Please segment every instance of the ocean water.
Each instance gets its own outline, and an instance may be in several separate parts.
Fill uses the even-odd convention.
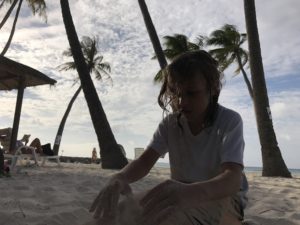
[[[262,171],[262,167],[245,167],[245,172],[260,172]],[[168,168],[170,167],[169,163],[162,162],[158,162],[154,165],[157,167]],[[295,174],[300,175],[300,169],[289,169],[289,171],[293,174],[291,175]]]
[[[260,172],[262,171],[262,167],[245,167],[245,172]],[[293,174],[295,174],[300,175],[300,169],[297,169],[289,168],[289,171]]]

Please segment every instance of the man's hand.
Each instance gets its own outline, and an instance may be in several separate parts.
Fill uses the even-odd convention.
[[[129,195],[132,193],[129,184],[121,176],[115,175],[117,176],[112,177],[102,190],[100,192],[94,201],[90,209],[90,212],[94,212],[94,218],[98,220],[99,224],[104,225],[109,224],[113,224],[117,216],[118,204],[120,194]]]
[[[143,213],[142,218],[139,222],[144,225],[153,224],[157,225],[161,224],[169,219],[177,212],[189,207],[191,202],[188,198],[188,185],[183,183],[178,182],[174,180],[168,180],[160,184],[155,187],[144,196],[140,202],[143,208]]]

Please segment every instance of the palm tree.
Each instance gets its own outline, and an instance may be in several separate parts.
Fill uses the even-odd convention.
[[[101,162],[102,168],[111,169],[120,169],[124,167],[128,162],[117,143],[115,139],[103,108],[97,93],[89,72],[88,65],[86,64],[78,38],[71,14],[68,0],[60,0],[62,15],[70,47],[72,54],[81,83],[82,89],[87,102],[92,121],[98,140],[100,148]]]
[[[19,2],[14,19],[13,25],[7,42],[2,51],[0,55],[3,56],[5,55],[12,41],[12,39],[14,35],[17,22],[19,14],[23,1],[24,0],[3,0],[1,4],[0,5],[0,10],[4,5],[5,3],[10,4],[12,4],[11,5],[1,22],[0,25],[0,30],[6,22],[18,2]],[[46,4],[44,0],[26,0],[33,14],[33,15],[38,14],[39,16],[44,18],[45,22],[47,21],[46,8]]]
[[[251,83],[244,69],[244,67],[248,61],[248,54],[247,50],[243,49],[242,45],[247,39],[247,35],[244,33],[239,33],[234,25],[225,24],[222,28],[217,30],[213,31],[207,39],[205,44],[210,45],[218,47],[209,51],[209,53],[216,59],[217,59],[220,64],[220,70],[223,71],[229,67],[233,63],[235,62],[239,65],[234,73],[239,74],[242,70],[243,77],[248,89],[249,95],[253,101],[253,92]]]
[[[189,41],[187,36],[186,36],[182,34],[176,34],[173,36],[165,36],[163,37],[164,41],[163,45],[165,48],[163,52],[166,58],[170,61],[171,61],[177,56],[185,52],[199,50],[203,48],[204,44],[205,37],[200,35],[198,37],[195,43]],[[163,75],[162,70],[159,70],[154,79],[154,82],[161,82],[163,78]],[[152,58],[154,59],[157,57],[155,56]]]
[[[197,40],[197,43],[189,42],[188,37],[182,34],[176,34],[173,36],[165,36],[163,37],[164,41],[163,46],[166,48],[163,50],[164,54],[168,60],[172,60],[177,56],[185,52],[199,50],[204,47],[203,46],[204,42],[203,41],[203,36],[199,36]]]
[[[145,0],[138,0],[139,5],[142,13],[147,30],[154,49],[155,53],[156,56],[160,65],[161,70],[165,68],[167,65],[167,61],[165,57],[155,28],[148,10]]]
[[[246,25],[248,37],[249,50],[250,58],[250,66],[253,88],[253,95],[255,110],[257,124],[258,130],[261,146],[263,166],[262,176],[274,176],[291,177],[291,174],[288,169],[283,159],[277,142],[272,120],[268,97],[263,67],[260,44],[258,31],[256,18],[255,1],[253,0],[244,0],[244,6]]]
[[[101,80],[104,75],[111,80],[109,73],[111,70],[109,63],[102,62],[104,56],[98,55],[98,39],[94,38],[86,37],[86,36],[82,38],[81,45],[86,64],[88,65],[89,72],[95,74],[96,79]],[[53,150],[55,155],[58,155],[61,139],[65,124],[74,102],[82,89],[81,84],[74,94],[70,101],[64,114],[58,129],[55,140]],[[66,71],[71,69],[76,71],[76,66],[73,60],[72,62],[68,62],[61,65],[59,67],[60,70],[64,70]],[[62,54],[69,57],[73,56],[72,55],[71,48],[66,51]]]

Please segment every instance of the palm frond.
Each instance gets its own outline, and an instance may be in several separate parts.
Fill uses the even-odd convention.
[[[95,73],[95,78],[98,80],[102,80],[102,76],[99,70],[95,69],[93,71],[94,75]]]
[[[238,62],[238,54],[241,58],[242,64],[243,67],[248,61],[248,55],[247,51],[241,48],[241,46],[247,39],[247,35],[244,33],[239,33],[235,25],[226,24],[220,29],[213,31],[207,39],[206,42],[207,45],[218,46],[218,48],[210,50],[209,53],[215,58],[216,58],[219,63],[219,68],[222,72],[229,67],[229,65],[235,62]],[[241,67],[238,64],[238,68],[235,70],[235,74],[239,74]]]
[[[67,62],[63,64],[62,64],[57,67],[59,70],[59,71],[63,71],[74,70],[76,69],[76,66],[74,62]]]
[[[95,57],[94,60],[95,64],[97,64],[102,63],[103,57],[104,56],[99,55]]]
[[[239,53],[242,61],[242,65],[245,66],[249,60],[249,52],[247,50],[241,49],[240,48]]]
[[[47,15],[46,10],[47,8],[45,0],[27,0],[28,6],[28,7],[32,9],[31,10],[33,14],[34,15],[38,14],[39,16],[43,18],[46,23],[47,23]]]
[[[106,62],[102,63],[101,64],[102,70],[106,73],[110,73],[111,72],[111,68],[109,63],[104,63]]]
[[[103,56],[99,55],[98,54],[98,38],[96,37],[91,38],[87,36],[83,36],[81,42],[81,46],[85,61],[88,66],[88,68],[90,72],[95,74],[96,79],[100,80],[106,77],[106,79],[113,81],[112,80],[110,76],[111,68],[108,62],[102,62],[103,60]],[[65,70],[76,69],[76,66],[74,62],[69,62],[63,64],[58,67],[60,70]],[[72,56],[72,53],[70,49],[69,49],[65,51],[64,50],[63,55],[68,57]]]
[[[231,52],[227,50],[229,49],[223,48],[217,48],[215,49],[209,50],[209,54],[211,54],[216,60],[220,62],[221,61],[225,61],[230,53]]]
[[[184,35],[180,34],[176,34],[173,36],[165,36],[163,45],[164,45],[166,53],[168,53],[168,55],[166,55],[167,58],[172,60],[173,58],[182,53],[188,51],[188,38]]]
[[[80,82],[80,81],[79,77],[77,77],[73,79],[73,82],[71,86],[73,87],[74,86],[78,83]]]
[[[220,63],[219,64],[219,69],[222,73],[223,72],[234,62],[230,60],[225,60]]]
[[[103,76],[104,74],[106,78],[110,78],[111,80],[110,74],[109,74],[111,71],[110,65],[107,63],[100,63],[96,64],[93,68],[93,72],[95,73],[96,80],[97,79],[99,80],[103,78]]]
[[[155,53],[154,53],[153,57],[151,57],[152,60],[157,59],[157,57]]]
[[[159,70],[157,74],[155,76],[153,81],[155,82],[153,83],[161,83],[162,82],[164,78],[164,74],[162,69],[160,70]]]
[[[225,48],[219,48],[217,49],[213,49],[208,52],[212,55],[213,59],[214,58],[218,61],[219,65],[219,70],[223,72],[224,70],[228,68],[228,67],[232,62],[233,61],[229,59],[232,57],[232,51],[229,51]]]
[[[71,57],[73,56],[70,48],[67,50],[63,51],[62,55],[64,56]]]
[[[205,45],[207,38],[207,37],[202,35],[198,35],[198,37],[196,39],[196,43],[195,44],[199,46],[199,49],[202,49]]]
[[[178,55],[181,53],[180,51],[172,49],[167,49],[163,50],[163,52],[164,54],[168,60],[172,60]]]
[[[247,34],[245,33],[243,33],[242,32],[240,41],[239,45],[242,45],[247,39]]]
[[[200,49],[199,45],[196,44],[191,42],[186,43],[189,45],[187,47],[188,51],[195,51]]]

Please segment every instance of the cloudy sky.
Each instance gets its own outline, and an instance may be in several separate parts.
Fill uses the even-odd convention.
[[[136,0],[85,0],[69,0],[76,28],[79,36],[98,36],[100,42],[99,49],[104,58],[111,66],[113,83],[94,81],[98,93],[117,141],[124,146],[128,157],[133,158],[134,147],[145,147],[162,117],[162,112],[156,101],[160,85],[152,84],[153,77],[159,68],[157,61],[151,59],[153,50]],[[53,143],[59,123],[68,103],[78,86],[73,84],[76,72],[59,72],[56,66],[71,59],[63,57],[62,53],[68,46],[60,9],[59,1],[47,1],[48,24],[38,17],[33,16],[24,1],[13,42],[6,56],[41,71],[57,81],[55,87],[43,86],[25,89],[19,132],[19,139],[25,132],[41,139],[43,143]],[[300,143],[299,139],[300,129],[300,62],[300,18],[300,0],[266,0],[256,2],[258,24],[266,79],[274,125],[280,149],[288,168],[300,168]],[[226,23],[236,25],[240,32],[245,32],[245,24],[242,0],[184,0],[161,0],[147,1],[149,10],[161,41],[163,36],[177,33],[186,34],[192,42],[199,34],[208,35]],[[252,103],[241,75],[233,76],[234,67],[225,71],[226,80],[220,98],[222,104],[239,112],[244,120],[245,154],[245,166],[261,166],[261,155]],[[74,156],[91,156],[92,147],[99,148],[83,93],[81,93],[74,105],[65,127],[60,154]],[[16,91],[0,92],[0,127],[12,126],[16,95]],[[2,48],[7,40],[12,22],[12,18],[0,33],[0,47]],[[5,14],[3,8],[0,13],[0,19]]]

